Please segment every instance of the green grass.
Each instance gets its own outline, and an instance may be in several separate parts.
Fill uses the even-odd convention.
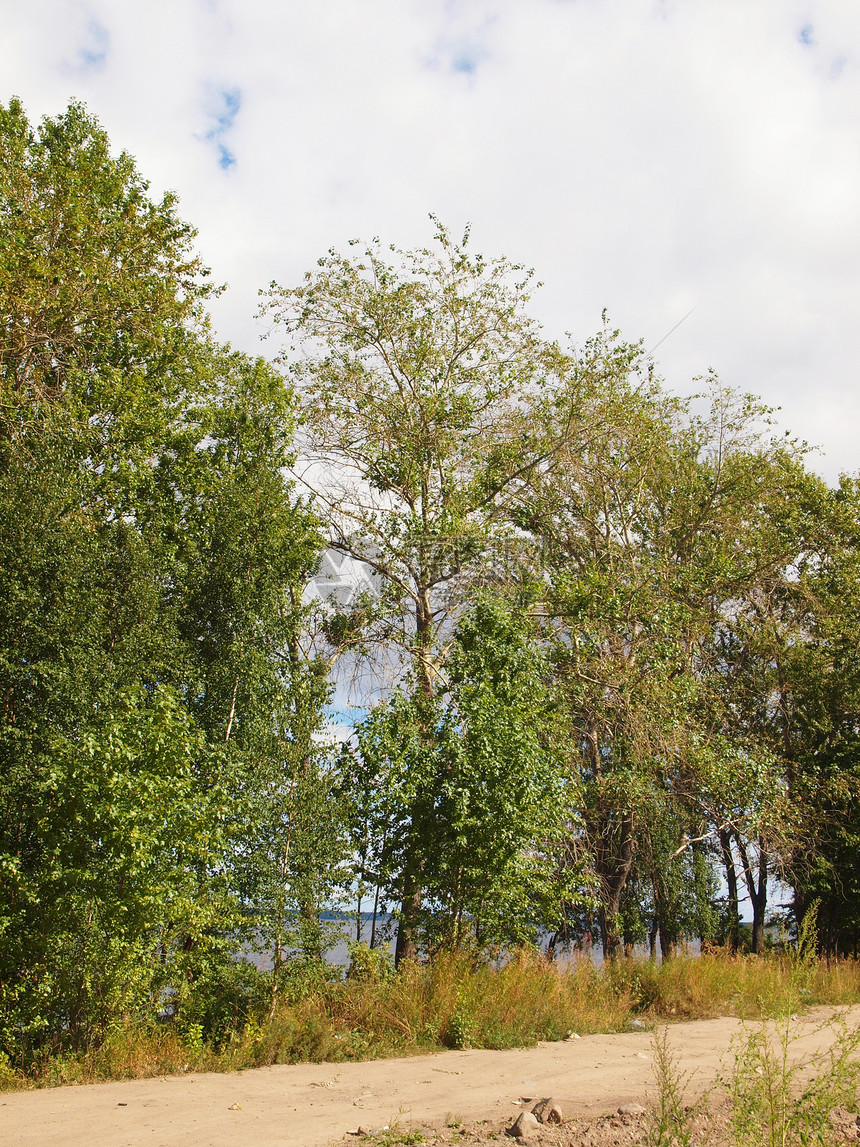
[[[796,1046],[798,1040],[810,1038],[808,1028],[799,1036],[788,1012],[773,1019],[741,1024],[720,1079],[692,1105],[686,1102],[691,1073],[682,1072],[679,1059],[670,1049],[665,1027],[656,1028],[653,1039],[655,1095],[650,1104],[646,1141],[649,1147],[689,1147],[702,1140],[702,1125],[716,1105],[727,1102],[731,1135],[713,1141],[734,1143],[737,1147],[830,1147],[841,1140],[830,1120],[835,1108],[854,1113],[860,1094],[860,1029],[849,1024],[843,1012],[826,1017],[817,1027],[814,1034],[827,1037],[825,1050],[803,1055]]]
[[[784,1013],[802,1004],[847,1004],[860,1002],[860,962],[826,963],[805,959],[799,977],[797,960],[788,956],[679,958],[662,965],[644,961],[621,961],[598,970],[586,959],[563,970],[531,952],[521,952],[501,968],[477,963],[467,954],[442,955],[430,965],[407,964],[396,974],[382,963],[360,969],[362,974],[333,983],[320,982],[284,994],[270,1017],[265,1009],[213,1041],[198,1023],[118,1023],[98,1046],[84,1052],[42,1055],[25,1065],[0,1056],[0,1089],[149,1076],[195,1070],[235,1070],[275,1063],[342,1061],[415,1054],[451,1047],[505,1048],[564,1038],[568,1032],[586,1033],[620,1031],[636,1016],[651,1026],[662,1022],[729,1014],[750,1020]]]

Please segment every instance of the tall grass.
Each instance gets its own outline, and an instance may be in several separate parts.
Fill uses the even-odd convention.
[[[203,1070],[232,1070],[277,1063],[340,1061],[422,1053],[448,1047],[505,1048],[564,1038],[567,1034],[618,1031],[637,1016],[648,1025],[662,1021],[731,1014],[751,1019],[771,1015],[802,1002],[835,1004],[860,1003],[860,962],[810,963],[800,989],[791,957],[752,958],[711,955],[676,959],[660,965],[647,961],[618,961],[597,969],[586,959],[563,969],[525,950],[500,966],[478,962],[466,952],[439,956],[429,965],[405,964],[397,973],[381,958],[355,960],[352,975],[336,982],[315,981],[285,992],[272,1012],[262,1007],[234,1029],[208,1035],[199,1022],[120,1023],[99,1046],[83,1053],[45,1055],[25,1064],[0,1056],[0,1088],[28,1087]]]
[[[758,967],[751,999],[740,993],[745,1012],[753,1002],[759,1022],[743,1021],[731,1047],[731,1062],[715,1086],[714,1093],[728,1098],[731,1115],[731,1141],[739,1147],[825,1147],[839,1139],[832,1121],[835,1113],[854,1111],[860,1094],[860,1027],[849,1023],[846,1013],[837,1011],[821,1019],[815,1032],[825,1046],[803,1055],[798,1046],[801,1037],[792,1021],[794,1011],[806,1001],[844,1003],[856,1000],[858,964],[824,965],[816,957],[816,911],[806,914],[795,949]],[[649,1112],[648,1147],[684,1147],[701,1138],[695,1127],[707,1113],[712,1096],[704,1095],[692,1107],[684,1102],[689,1075],[685,1075],[669,1046],[666,1026],[655,1029],[653,1040],[656,1097]],[[715,970],[704,968],[705,976]]]

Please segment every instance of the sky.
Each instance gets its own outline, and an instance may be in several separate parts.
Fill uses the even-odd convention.
[[[860,5],[854,0],[268,0],[0,0],[0,99],[20,96],[32,119],[60,113],[72,97],[84,101],[109,132],[114,148],[132,153],[154,192],[178,191],[182,216],[199,229],[198,248],[228,289],[212,308],[217,332],[243,350],[274,355],[278,346],[261,340],[257,293],[273,280],[290,287],[330,248],[378,236],[403,248],[432,241],[431,211],[456,233],[471,223],[473,248],[532,266],[543,283],[530,308],[552,338],[569,331],[579,345],[599,329],[603,310],[630,341],[643,339],[669,389],[688,394],[710,368],[730,387],[759,395],[778,412],[781,427],[821,448],[809,462],[829,480],[859,469],[860,371],[856,346],[860,315]]]

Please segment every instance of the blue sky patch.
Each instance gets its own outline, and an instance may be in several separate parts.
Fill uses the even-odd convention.
[[[104,68],[110,47],[110,33],[107,27],[92,17],[87,21],[84,42],[78,49],[73,59],[66,62],[66,68],[71,71],[81,73],[98,71]]]
[[[425,59],[425,66],[433,71],[439,71],[474,79],[477,75],[479,67],[488,59],[490,54],[477,37],[455,39],[447,38],[438,41],[432,54]]]
[[[217,144],[218,162],[222,170],[227,170],[236,163],[236,158],[234,153],[223,143]]]
[[[473,75],[477,68],[479,60],[476,53],[467,51],[463,51],[454,55],[451,65],[453,71],[468,75]]]
[[[219,167],[226,172],[236,164],[236,157],[224,138],[233,126],[241,107],[241,89],[235,88],[218,88],[213,91],[210,106],[209,118],[215,122],[202,138],[215,146]]]

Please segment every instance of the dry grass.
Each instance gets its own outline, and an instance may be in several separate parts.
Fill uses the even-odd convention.
[[[469,954],[442,955],[430,965],[406,965],[396,975],[381,963],[360,976],[317,986],[282,1000],[271,1017],[259,1016],[213,1047],[197,1024],[121,1024],[96,1048],[79,1055],[45,1055],[23,1072],[0,1056],[0,1088],[44,1086],[118,1078],[135,1078],[193,1070],[234,1070],[271,1063],[341,1061],[420,1053],[444,1047],[504,1048],[563,1038],[570,1031],[581,1033],[621,1030],[637,1015],[647,1023],[731,1014],[751,1019],[775,1014],[801,1002],[839,1004],[860,1002],[860,962],[806,962],[800,988],[797,962],[786,956],[763,958],[712,955],[676,959],[660,966],[647,961],[621,961],[598,970],[587,959],[561,969],[533,953],[522,952],[500,967],[476,962]]]

